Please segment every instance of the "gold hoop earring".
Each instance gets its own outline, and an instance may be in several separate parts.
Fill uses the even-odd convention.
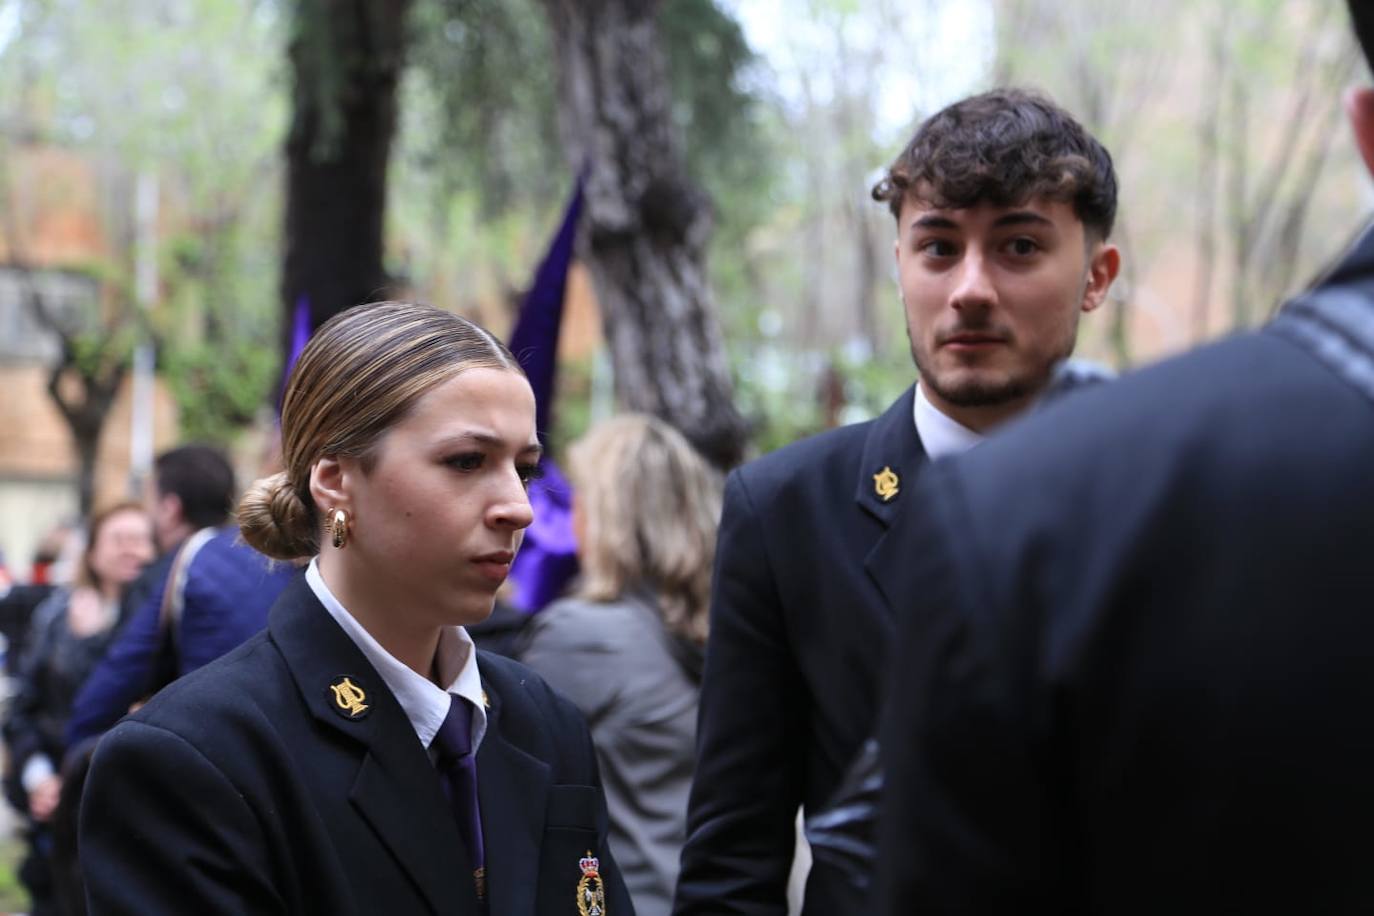
[[[329,515],[329,527],[332,537],[332,544],[337,550],[345,547],[351,533],[351,520],[346,510],[340,509],[331,509]]]

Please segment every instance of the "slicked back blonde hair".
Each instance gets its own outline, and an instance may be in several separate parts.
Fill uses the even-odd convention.
[[[284,395],[281,422],[283,472],[258,480],[243,496],[237,514],[244,539],[261,552],[280,559],[296,559],[318,554],[321,517],[309,491],[310,469],[323,456],[360,458],[364,472],[370,471],[379,439],[406,416],[423,394],[468,368],[498,368],[524,374],[508,349],[484,329],[457,315],[426,305],[390,301],[363,305],[341,312],[321,326],[304,349],[292,373]]]
[[[571,447],[569,467],[583,521],[580,554],[584,574],[578,595],[593,601],[617,601],[636,588],[652,591],[669,631],[699,644],[707,637],[709,589],[721,503],[720,476],[675,429],[658,419],[642,414],[626,414],[598,423]]]

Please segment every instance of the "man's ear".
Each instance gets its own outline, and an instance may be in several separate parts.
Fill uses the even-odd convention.
[[[1344,103],[1358,149],[1368,171],[1374,176],[1374,88],[1357,86],[1348,90],[1344,97]]]
[[[1088,277],[1083,296],[1082,311],[1089,312],[1098,308],[1106,299],[1107,294],[1120,269],[1120,254],[1117,247],[1105,242],[1095,244],[1089,264]]]
[[[345,460],[334,457],[320,457],[310,469],[309,490],[321,515],[331,508],[351,509],[349,494],[350,487],[351,463],[346,466]]]
[[[186,523],[186,519],[182,501],[177,493],[162,493],[157,498],[157,510],[159,517],[175,520],[176,523]]]

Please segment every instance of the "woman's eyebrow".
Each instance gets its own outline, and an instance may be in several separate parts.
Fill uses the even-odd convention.
[[[494,448],[508,448],[508,442],[494,433],[482,430],[467,430],[459,433],[443,437],[436,443],[439,448],[450,447],[463,445],[476,444]],[[538,441],[534,441],[518,448],[518,454],[540,456],[544,450]]]

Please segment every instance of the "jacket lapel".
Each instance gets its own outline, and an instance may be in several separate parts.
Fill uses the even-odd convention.
[[[348,798],[428,902],[433,912],[445,916],[478,912],[472,881],[461,880],[463,858],[461,837],[433,767],[401,707],[361,651],[327,613],[302,576],[290,584],[269,617],[269,633],[285,659],[304,702],[319,723],[359,743],[360,764]],[[360,691],[367,710],[353,714],[338,704],[331,686],[344,676]]]
[[[483,675],[489,701],[487,730],[477,754],[478,789],[488,870],[488,900],[490,913],[534,913],[548,791],[551,775],[549,766],[516,746],[507,737],[514,722],[502,720],[512,705],[519,702],[519,686],[503,680],[498,683]]]
[[[914,417],[915,386],[911,386],[900,398],[872,423],[864,444],[854,498],[859,507],[878,521],[883,530],[865,558],[865,570],[881,592],[890,612],[893,608],[892,574],[901,567],[903,559],[892,554],[902,548],[897,540],[888,537],[890,527],[920,468],[927,460],[915,428]]]

